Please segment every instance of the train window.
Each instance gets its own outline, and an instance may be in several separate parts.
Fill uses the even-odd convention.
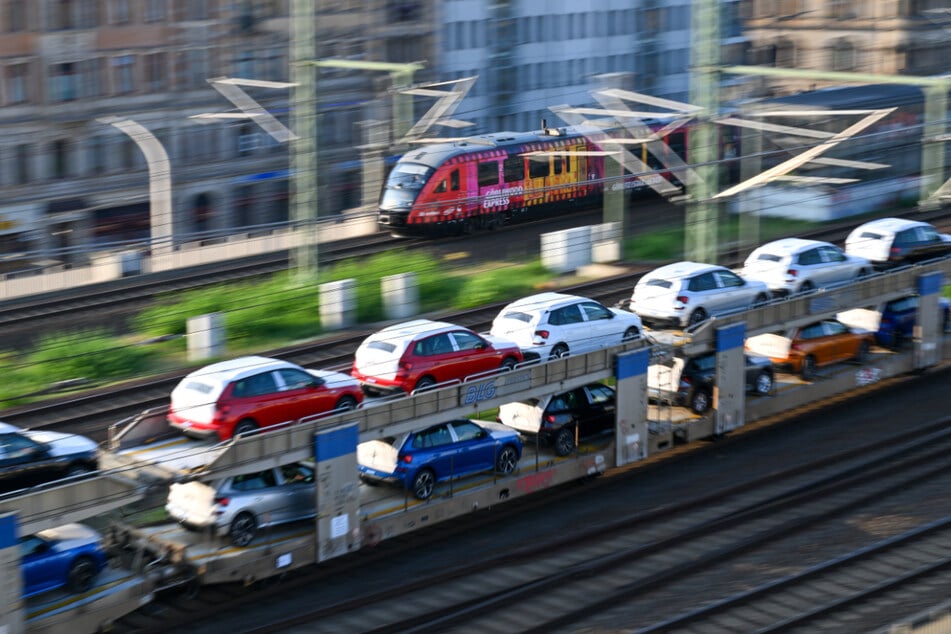
[[[565,156],[564,159],[564,171],[566,172],[570,172],[571,170],[571,157],[569,156]]]
[[[529,162],[529,174],[530,178],[540,178],[550,176],[550,164],[547,156],[535,157]]]
[[[519,156],[507,157],[503,162],[503,177],[506,182],[514,182],[522,180],[524,177],[524,161],[522,157]]]
[[[562,162],[563,160],[561,156],[553,156],[553,173],[557,175],[562,173]]]
[[[447,190],[447,181],[448,180],[444,179],[434,188],[434,193],[439,193],[446,192]]]
[[[667,139],[667,145],[673,153],[682,158],[686,156],[686,141],[684,131],[676,132],[670,134]]]
[[[460,188],[460,180],[459,171],[460,170],[456,169],[451,172],[450,177],[450,191],[458,191]]]
[[[493,160],[488,162],[482,162],[478,164],[478,185],[481,187],[495,185],[499,183],[498,169],[498,162]]]

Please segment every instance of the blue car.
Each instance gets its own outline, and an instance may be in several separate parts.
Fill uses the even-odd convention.
[[[21,537],[19,541],[23,579],[23,597],[28,598],[54,589],[63,588],[75,593],[84,593],[92,588],[96,578],[106,565],[107,557],[102,545],[101,535],[93,529],[82,524],[74,523],[44,530],[32,535]]]
[[[918,306],[918,296],[909,296],[887,302],[881,312],[881,317],[878,330],[875,334],[876,343],[882,346],[896,349],[901,347],[903,343],[912,340]],[[942,296],[939,300],[939,328],[946,332],[951,324],[951,302]]]
[[[445,422],[395,438],[369,441],[358,445],[357,460],[361,479],[372,484],[384,482],[398,484],[411,491],[420,500],[428,499],[433,493],[436,483],[480,472],[493,470],[503,474],[510,474],[515,470],[522,453],[522,443],[517,432],[498,423],[458,419]]]

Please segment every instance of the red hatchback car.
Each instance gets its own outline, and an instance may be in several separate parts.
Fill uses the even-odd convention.
[[[169,423],[189,436],[204,437],[216,435],[223,441],[235,435],[329,411],[353,409],[365,398],[358,382],[348,375],[330,371],[309,370],[285,361],[257,356],[248,356],[210,365],[189,374],[172,391],[168,419]]]
[[[501,338],[478,334],[466,328],[448,323],[425,320],[415,320],[386,328],[365,339],[356,352],[351,375],[362,384],[364,391],[370,394],[381,394],[400,391],[407,392],[425,389],[437,384],[499,369],[511,369],[524,360],[522,354],[516,343]]]

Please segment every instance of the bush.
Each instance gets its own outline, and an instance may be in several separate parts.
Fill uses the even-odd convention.
[[[22,372],[43,387],[57,382],[82,378],[98,381],[123,378],[143,372],[149,368],[155,358],[155,352],[146,347],[125,343],[103,330],[90,330],[70,333],[44,336],[37,343],[33,351],[28,354],[20,367]]]

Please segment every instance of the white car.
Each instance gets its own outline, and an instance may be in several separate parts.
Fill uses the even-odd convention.
[[[878,268],[886,268],[906,263],[920,261],[938,257],[943,257],[951,253],[951,235],[939,233],[931,224],[921,221],[899,218],[883,218],[862,224],[851,232],[845,242],[845,253],[866,257]]]
[[[698,324],[712,316],[744,310],[768,302],[771,295],[766,283],[756,280],[747,280],[723,266],[685,261],[664,266],[644,275],[635,286],[630,303],[630,310],[639,315],[645,325],[652,327],[671,326],[681,328]]]
[[[746,260],[741,273],[747,279],[759,280],[767,284],[774,296],[789,295],[849,282],[873,273],[873,266],[869,260],[863,257],[848,254],[838,247],[827,242],[798,238],[786,238],[767,243],[754,250]]]
[[[511,340],[518,345],[527,360],[536,359],[547,360],[590,351],[620,344],[637,338],[641,335],[642,327],[641,319],[635,314],[616,308],[609,308],[596,301],[583,297],[553,292],[545,292],[520,299],[506,306],[494,320],[490,332],[494,336]]]

